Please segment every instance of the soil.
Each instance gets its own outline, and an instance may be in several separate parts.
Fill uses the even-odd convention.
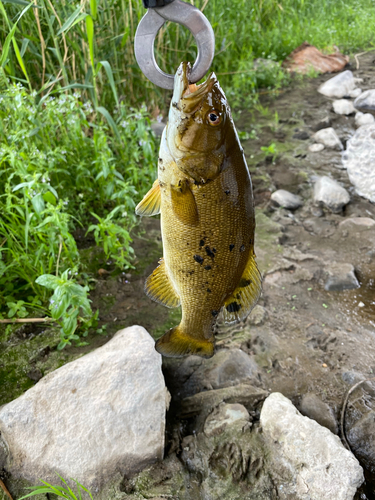
[[[340,152],[326,149],[318,153],[308,152],[315,126],[328,115],[343,144],[355,133],[354,116],[341,116],[333,114],[331,101],[317,92],[318,86],[333,75],[325,75],[296,82],[276,95],[264,94],[258,111],[238,113],[236,123],[239,131],[248,133],[249,139],[242,141],[252,177],[257,217],[256,244],[257,261],[263,276],[263,291],[259,306],[246,322],[229,327],[217,326],[217,350],[239,347],[255,360],[260,370],[260,388],[284,394],[299,408],[303,394],[312,392],[330,407],[339,423],[344,398],[349,388],[361,378],[372,378],[375,368],[375,229],[342,222],[352,217],[368,217],[375,220],[375,205],[356,194],[342,165]],[[100,271],[100,260],[91,248],[91,266],[95,270],[95,287],[91,294],[94,308],[99,308],[101,324],[107,324],[106,335],[89,334],[87,346],[66,348],[62,353],[56,351],[58,333],[41,327],[23,327],[10,334],[0,336],[0,349],[3,354],[0,361],[0,405],[12,400],[33,384],[38,377],[108,341],[118,329],[134,324],[142,324],[156,339],[179,321],[180,310],[169,310],[149,300],[143,292],[144,280],[156,266],[162,251],[159,220],[144,218],[134,238],[134,246],[138,261],[133,272],[118,274]],[[316,207],[313,202],[313,184],[316,176],[327,175],[340,182],[350,193],[351,201],[342,213],[334,214],[324,207]],[[327,266],[333,262],[353,264],[360,285],[359,289],[334,292],[326,292]],[[365,412],[375,409],[375,402],[364,389],[360,388],[350,397],[345,417],[347,429]],[[374,51],[359,57],[360,67],[356,70],[354,61],[350,68],[357,77],[364,79],[363,88],[375,88]],[[301,196],[304,206],[294,211],[276,207],[269,197],[275,189],[284,189]],[[170,414],[167,450],[174,451],[173,439],[182,439],[188,432],[187,426]],[[367,474],[367,483],[357,495],[358,499],[375,498],[371,484],[375,479]],[[166,383],[171,385],[167,368]]]

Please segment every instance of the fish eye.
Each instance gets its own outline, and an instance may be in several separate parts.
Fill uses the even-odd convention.
[[[221,115],[218,111],[214,110],[212,110],[208,112],[207,117],[209,124],[215,126],[220,124],[222,120]]]

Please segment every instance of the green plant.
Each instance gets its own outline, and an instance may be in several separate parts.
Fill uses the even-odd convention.
[[[271,157],[273,162],[277,156],[278,153],[276,144],[275,143],[271,143],[268,147],[264,146],[260,148],[263,153],[264,153],[265,157]]]
[[[79,340],[79,336],[76,333],[78,326],[85,323],[91,326],[93,317],[97,320],[97,312],[94,316],[90,305],[90,301],[87,296],[89,289],[87,286],[82,286],[76,283],[71,270],[67,269],[60,277],[47,274],[41,276],[36,279],[36,283],[49,289],[54,292],[50,300],[49,308],[52,318],[60,325],[61,331],[60,342],[57,347],[60,351],[67,345],[71,345],[71,340]]]
[[[45,486],[34,486],[27,489],[33,490],[30,493],[20,498],[19,500],[23,500],[37,495],[51,493],[57,495],[57,497],[62,498],[69,500],[83,500],[82,492],[86,492],[91,500],[93,499],[91,492],[80,483],[76,480],[74,480],[77,486],[77,491],[75,492],[70,488],[65,479],[58,475],[65,486],[52,485],[46,481],[40,480],[40,481]]]

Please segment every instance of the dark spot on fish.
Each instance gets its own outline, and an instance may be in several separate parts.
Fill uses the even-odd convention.
[[[238,312],[241,308],[241,304],[239,304],[236,302],[232,302],[226,306],[226,308],[229,313]]]
[[[241,293],[237,293],[239,294],[236,294],[236,297],[239,301],[241,298]]]
[[[211,293],[211,289],[207,288],[207,292],[210,293]]]
[[[213,258],[215,257],[214,250],[215,249],[211,250],[209,246],[206,246],[205,248],[206,252],[209,257]]]
[[[198,255],[194,255],[194,260],[201,265],[202,265],[202,264],[204,260],[201,256]]]
[[[203,194],[202,197],[205,197],[205,194]]]
[[[226,195],[229,195],[230,194],[230,190],[226,190],[224,191]]]
[[[235,245],[234,244],[230,244],[229,247],[230,253],[232,251]]]
[[[201,239],[199,245],[200,247],[204,246],[205,243],[203,239]]]
[[[187,242],[187,245],[189,245],[189,242]]]
[[[159,156],[158,161],[159,163],[163,163],[162,157],[161,159]]]
[[[196,271],[192,270],[187,272],[187,276],[190,276]]]
[[[243,278],[242,277],[239,283],[239,287],[244,288],[248,286],[252,283],[252,280]]]
[[[211,270],[212,267],[209,265],[208,265],[203,268],[206,270]]]
[[[240,253],[241,252],[245,251],[245,245],[241,245],[240,249]]]
[[[253,243],[253,242],[252,238],[250,238],[249,243],[251,246]]]
[[[176,102],[172,102],[172,106],[178,109],[178,103]]]
[[[220,312],[216,310],[212,310],[211,313],[213,317],[217,317],[219,313]]]
[[[213,248],[212,250],[215,254],[217,250],[216,249],[216,248]]]

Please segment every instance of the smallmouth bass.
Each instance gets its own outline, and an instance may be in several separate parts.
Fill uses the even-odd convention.
[[[221,310],[226,323],[240,321],[248,315],[258,300],[261,290],[261,277],[255,261],[254,246],[255,217],[251,178],[225,96],[213,72],[202,85],[190,85],[188,80],[190,67],[189,63],[182,63],[177,71],[167,125],[162,135],[158,164],[158,177],[153,186],[136,208],[136,213],[141,216],[161,214],[161,226],[164,254],[159,265],[146,281],[144,290],[150,298],[168,307],[182,307],[182,319],[180,324],[170,330],[155,343],[156,350],[164,356],[177,357],[193,354],[208,358],[214,354],[214,339],[213,328]]]

